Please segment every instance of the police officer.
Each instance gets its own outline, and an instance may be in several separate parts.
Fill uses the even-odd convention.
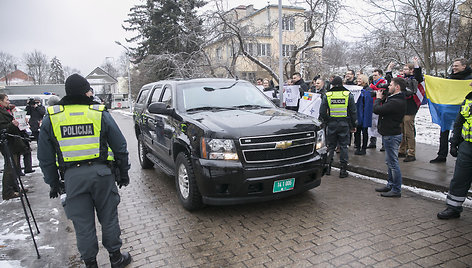
[[[124,267],[132,261],[129,253],[120,253],[122,242],[120,238],[121,231],[119,225],[117,208],[120,198],[115,180],[120,187],[127,186],[129,182],[128,171],[130,166],[128,162],[128,154],[126,141],[111,115],[105,109],[104,105],[100,105],[93,101],[92,90],[87,80],[78,74],[73,74],[67,78],[65,85],[66,95],[56,105],[48,107],[48,114],[43,120],[38,145],[38,158],[44,177],[45,182],[50,185],[50,198],[56,198],[61,191],[60,172],[64,177],[64,184],[67,194],[64,207],[67,217],[72,220],[75,229],[78,249],[87,267],[97,267],[96,256],[98,252],[98,245],[95,227],[95,210],[102,227],[102,243],[109,253],[111,267]],[[114,158],[119,175],[113,173],[110,159]],[[109,147],[113,154],[113,158],[109,154]]]
[[[459,218],[462,211],[462,205],[466,198],[467,194],[472,182],[472,114],[472,92],[470,92],[462,104],[460,112],[456,118],[454,125],[453,134],[450,140],[450,153],[453,157],[457,157],[454,174],[450,184],[449,192],[446,200],[447,208],[443,211],[438,213],[437,216],[440,219],[444,219]]]
[[[327,175],[330,175],[334,152],[335,149],[338,143],[340,147],[340,158],[341,168],[339,176],[340,178],[344,178],[348,176],[347,168],[348,162],[348,151],[347,147],[350,139],[350,132],[356,132],[357,118],[356,104],[355,103],[354,96],[343,86],[342,77],[336,76],[331,83],[331,89],[324,95],[322,95],[322,101],[320,107],[320,120],[327,125],[328,151],[328,159],[329,165]]]

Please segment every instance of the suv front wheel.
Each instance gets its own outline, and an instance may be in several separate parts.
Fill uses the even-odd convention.
[[[178,196],[184,208],[190,211],[203,207],[202,197],[198,189],[196,182],[195,177],[191,163],[187,155],[183,152],[178,154],[176,161],[176,165],[175,180],[177,191]]]

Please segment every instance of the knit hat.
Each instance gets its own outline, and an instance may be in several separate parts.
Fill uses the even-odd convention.
[[[60,98],[58,96],[54,95],[52,95],[48,100],[47,104],[50,106],[52,106],[56,104],[56,103],[60,101]]]
[[[335,76],[331,83],[332,87],[342,87],[343,85],[343,81],[341,77],[340,76],[336,76],[336,78]]]
[[[70,96],[71,95],[85,95],[88,91],[92,90],[89,83],[85,78],[78,74],[73,74],[67,78],[65,83],[65,87],[66,95]]]

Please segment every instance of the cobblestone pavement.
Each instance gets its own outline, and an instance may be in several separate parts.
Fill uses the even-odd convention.
[[[130,251],[134,259],[132,267],[191,267],[195,266],[214,267],[314,267],[361,267],[365,266],[384,267],[394,267],[398,266],[417,267],[442,266],[447,267],[464,267],[472,265],[472,211],[466,208],[460,220],[442,221],[436,219],[436,213],[444,208],[444,202],[431,200],[406,191],[400,199],[388,199],[380,197],[374,190],[379,184],[351,177],[340,180],[337,175],[324,177],[321,186],[302,195],[273,202],[236,206],[210,207],[191,213],[184,210],[179,203],[173,179],[157,170],[141,170],[137,160],[136,139],[128,125],[129,119],[117,120],[127,138],[132,159],[131,185],[121,190],[122,198],[119,211],[125,249]]]
[[[444,209],[444,202],[424,198],[405,190],[400,199],[388,199],[380,197],[374,190],[379,184],[351,176],[345,179],[339,179],[335,170],[332,176],[324,176],[321,186],[298,196],[270,202],[236,206],[210,207],[191,213],[183,209],[178,199],[173,178],[167,176],[158,170],[141,170],[137,158],[137,145],[129,117],[114,113],[114,117],[127,138],[132,163],[130,186],[120,189],[121,199],[119,211],[124,251],[130,251],[134,259],[129,267],[352,267],[469,267],[472,263],[472,209],[465,209],[460,219],[445,221],[436,220],[436,213]],[[59,230],[46,230],[58,241],[62,241],[63,249],[68,249],[61,258],[70,267],[78,267],[79,263],[73,231],[67,232],[66,228],[70,228],[70,221],[62,219]],[[98,261],[102,267],[109,267],[108,255],[101,245]],[[37,260],[26,267],[43,267]],[[52,202],[50,206],[57,206],[61,214],[60,202]],[[40,261],[45,262],[54,257],[45,255]],[[5,223],[4,215],[0,215],[0,220]],[[46,225],[50,222],[44,222],[39,225]],[[34,253],[28,257],[34,259]]]

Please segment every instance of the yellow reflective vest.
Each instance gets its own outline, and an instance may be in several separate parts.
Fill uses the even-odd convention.
[[[465,122],[463,123],[462,130],[462,137],[463,137],[465,141],[472,142],[472,118],[471,114],[472,100],[466,99],[464,105],[461,106],[461,115],[465,118]]]
[[[58,143],[63,162],[76,162],[97,159],[100,157],[100,137],[102,113],[106,106],[95,104],[90,106],[84,105],[56,105],[48,107],[48,112],[51,122],[54,135]],[[109,156],[107,160],[113,160]]]
[[[326,94],[327,99],[331,117],[347,117],[348,104],[349,98],[349,91],[328,91]]]

